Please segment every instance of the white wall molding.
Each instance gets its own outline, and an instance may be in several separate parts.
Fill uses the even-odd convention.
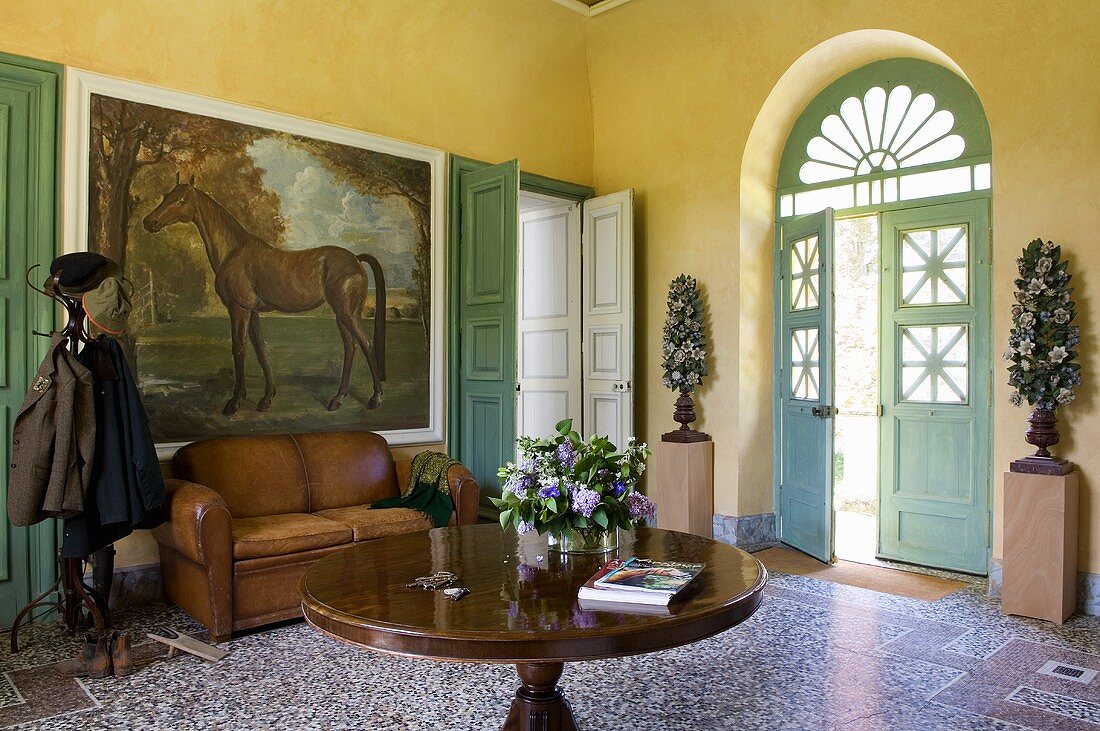
[[[579,0],[550,0],[553,2],[570,9],[587,17],[595,16],[622,5],[631,0],[603,0],[592,6],[587,5]]]

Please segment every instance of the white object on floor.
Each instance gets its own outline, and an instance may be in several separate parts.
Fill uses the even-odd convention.
[[[173,655],[175,650],[181,650],[211,662],[217,662],[229,654],[228,652],[167,627],[160,629],[165,634],[159,635],[151,632],[147,635],[150,639],[169,645],[169,658]]]

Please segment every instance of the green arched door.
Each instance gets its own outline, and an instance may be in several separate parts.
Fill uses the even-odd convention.
[[[834,447],[837,411],[831,388],[847,368],[868,367],[841,355],[833,362],[834,342],[841,327],[850,346],[853,333],[844,311],[834,317],[834,276],[847,262],[833,260],[832,230],[821,229],[832,208],[838,221],[861,217],[875,233],[866,286],[873,290],[877,327],[872,318],[862,337],[872,349],[871,437],[859,445],[860,457],[870,461],[863,478],[873,481],[873,556],[976,573],[986,573],[989,557],[991,364],[989,203],[992,184],[989,129],[979,100],[967,82],[946,68],[915,59],[893,59],[870,64],[842,77],[821,92],[797,120],[784,152],[777,189],[776,446],[776,506],[780,539],[825,561],[832,560],[835,531],[832,486],[845,469],[845,454]],[[814,272],[822,301],[811,311],[798,308],[788,292],[798,275],[790,247],[809,225],[818,226],[820,246]],[[808,332],[806,318],[816,318],[812,364],[821,389],[803,420],[791,377],[799,368],[796,334]]]

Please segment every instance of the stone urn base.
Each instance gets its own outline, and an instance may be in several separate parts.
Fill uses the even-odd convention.
[[[1072,462],[1052,456],[1048,448],[1058,443],[1060,439],[1056,426],[1056,414],[1048,409],[1035,408],[1028,419],[1029,427],[1025,435],[1025,440],[1038,448],[1035,454],[1013,461],[1010,466],[1010,471],[1019,473],[1053,475],[1067,475],[1075,468]]]
[[[688,393],[682,392],[676,400],[673,419],[682,425],[678,430],[664,433],[660,439],[665,442],[689,443],[709,441],[711,437],[706,433],[694,430],[689,425],[696,420],[693,397]]]

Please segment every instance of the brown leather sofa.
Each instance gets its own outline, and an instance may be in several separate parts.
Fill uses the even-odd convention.
[[[299,580],[314,562],[357,541],[432,528],[430,518],[415,510],[400,508],[369,510],[370,502],[400,494],[409,476],[410,460],[395,463],[385,438],[370,432],[327,433],[225,438],[194,442],[178,450],[173,461],[174,479],[168,480],[167,522],[152,531],[159,545],[162,578],[166,596],[207,627],[216,642],[229,637],[233,632],[300,616]],[[454,465],[447,474],[456,509],[450,524],[476,523],[479,487],[468,469]]]

